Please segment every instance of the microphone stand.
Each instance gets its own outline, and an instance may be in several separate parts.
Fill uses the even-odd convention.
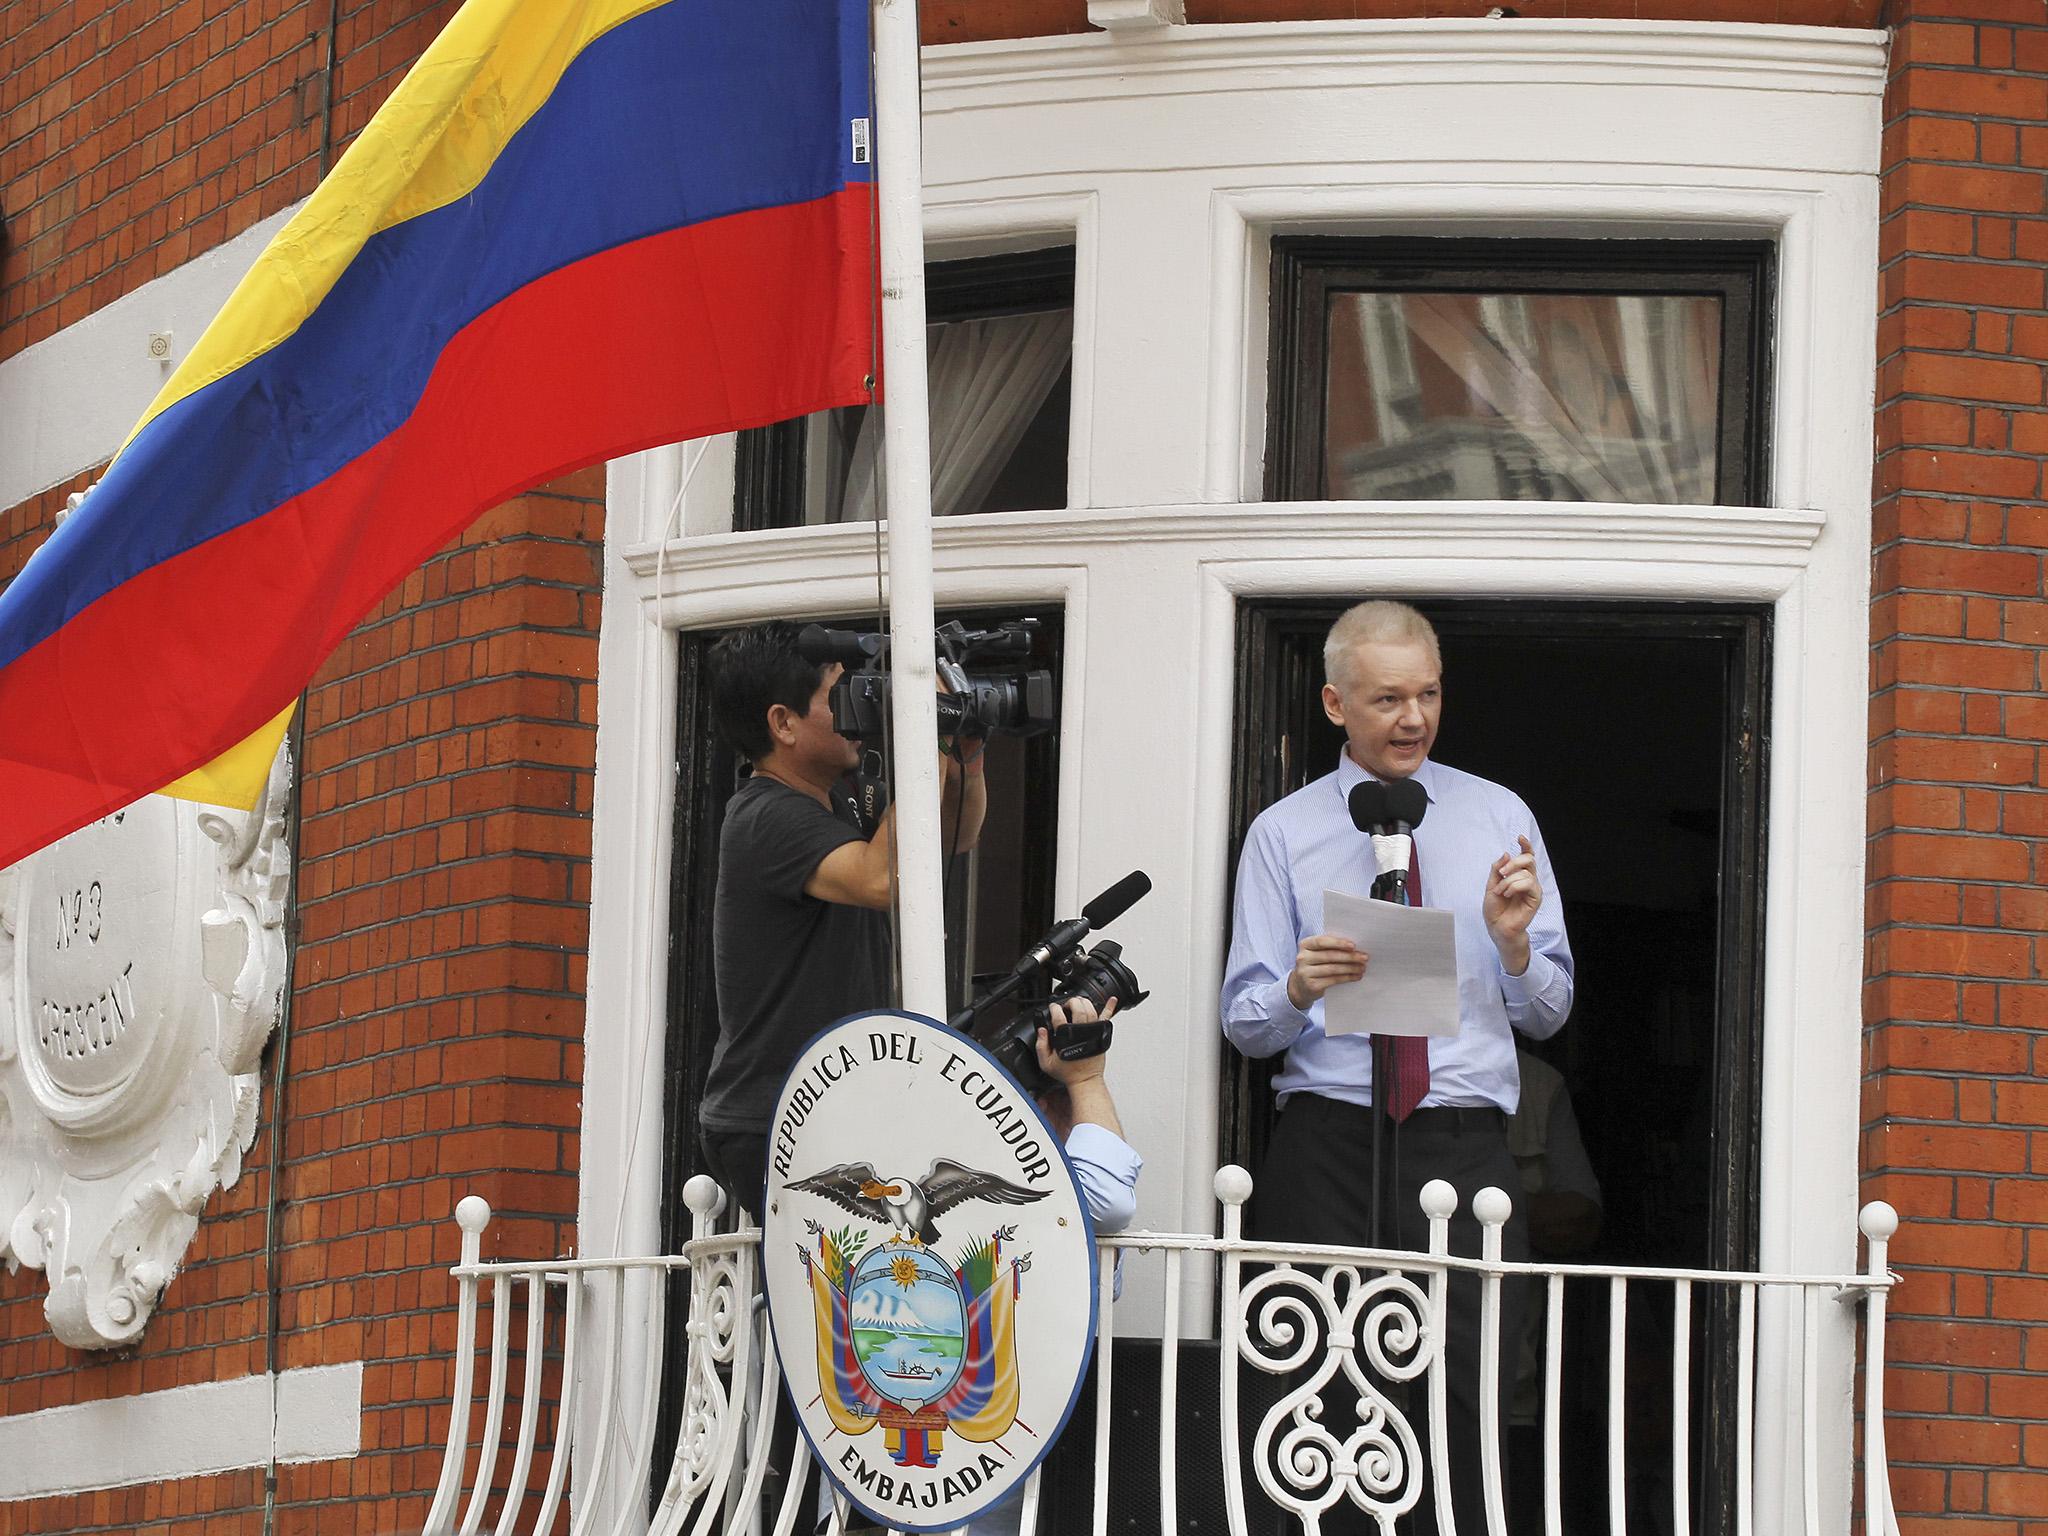
[[[1370,1245],[1377,1249],[1385,1246],[1382,1220],[1383,1196],[1399,1188],[1395,1173],[1398,1167],[1400,1125],[1391,1115],[1390,1037],[1376,1032],[1371,1037],[1373,1084],[1372,1147],[1373,1159],[1373,1180],[1369,1203]],[[1389,870],[1376,878],[1370,892],[1371,899],[1387,901],[1404,906],[1410,905],[1406,870]]]

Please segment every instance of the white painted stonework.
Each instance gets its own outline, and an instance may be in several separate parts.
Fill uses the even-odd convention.
[[[1067,499],[1064,508],[946,519],[935,533],[939,604],[1058,602],[1066,614],[1054,908],[1062,914],[1133,865],[1149,870],[1156,892],[1120,933],[1154,995],[1109,1069],[1128,1137],[1147,1157],[1137,1226],[1196,1231],[1211,1221],[1222,1042],[1215,1015],[1227,930],[1235,613],[1246,598],[1367,595],[1770,603],[1774,614],[1759,1252],[1766,1268],[1833,1273],[1854,1264],[1867,636],[1883,33],[1780,26],[1478,19],[1168,26],[926,49],[923,82],[927,251],[944,258],[1071,241],[1077,262]],[[1263,501],[1272,240],[1301,234],[1770,239],[1777,251],[1769,507]],[[761,619],[871,612],[878,590],[874,530],[837,526],[731,533],[731,446],[651,452],[615,465],[608,502],[588,1014],[580,1241],[586,1254],[648,1252],[657,1243],[663,1112],[670,864],[675,772],[676,631]],[[1758,1488],[1787,1529],[1803,1517],[1788,1467],[1810,1401],[1829,1470],[1827,1511],[1847,1511],[1854,1320],[1829,1321],[1813,1380],[1802,1380],[1793,1320],[1775,1303],[1762,1308]],[[1117,1313],[1138,1327],[1164,1315],[1166,1300],[1140,1272]],[[1176,1315],[1193,1327],[1214,1299],[1192,1268]]]
[[[262,1049],[281,1014],[287,980],[284,921],[291,865],[285,833],[292,765],[281,747],[262,805],[248,814],[150,795],[0,872],[0,1260],[46,1271],[51,1286],[45,1313],[57,1338],[80,1349],[121,1346],[138,1338],[193,1236],[208,1196],[236,1182],[256,1125]]]
[[[110,459],[181,359],[270,240],[297,210],[296,204],[0,363],[0,510],[14,507],[29,497]],[[151,337],[168,336],[167,354],[151,355]]]
[[[353,1457],[361,1450],[363,1364],[348,1362],[190,1385],[0,1417],[0,1501],[27,1500],[263,1466],[270,1462],[297,1463]]]

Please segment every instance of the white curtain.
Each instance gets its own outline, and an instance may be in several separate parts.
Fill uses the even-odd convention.
[[[1072,311],[1059,311],[942,323],[927,332],[933,515],[943,516],[980,511],[991,488],[1072,357]],[[838,521],[872,520],[876,515],[876,477],[879,467],[878,412],[867,412],[854,452]]]

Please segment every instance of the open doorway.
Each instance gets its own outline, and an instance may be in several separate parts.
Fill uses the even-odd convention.
[[[1600,1188],[1603,1222],[1585,1261],[1668,1266],[1752,1267],[1755,1258],[1763,840],[1769,611],[1703,605],[1418,601],[1440,630],[1446,697],[1436,759],[1508,785],[1529,802],[1545,832],[1576,960],[1577,1001],[1563,1031],[1532,1049],[1562,1075]],[[1261,808],[1333,768],[1343,740],[1320,709],[1322,639],[1344,602],[1291,600],[1247,604],[1240,610],[1233,849]],[[1589,1296],[1586,1310],[1566,1316],[1566,1337],[1598,1353],[1601,1369],[1565,1373],[1565,1526],[1587,1532],[1606,1529],[1604,1301]],[[1733,1343],[1733,1319],[1703,1314],[1694,1321],[1694,1525],[1703,1532],[1728,1529],[1732,1497],[1733,1370],[1712,1368]],[[1631,1530],[1670,1530],[1669,1404],[1632,1390],[1626,1395],[1631,1464],[1644,1470],[1628,1497]],[[1221,1110],[1222,1155],[1258,1170],[1272,1119],[1271,1064],[1227,1055]],[[1670,1360],[1669,1318],[1645,1307],[1630,1311],[1629,1357],[1638,1363]]]

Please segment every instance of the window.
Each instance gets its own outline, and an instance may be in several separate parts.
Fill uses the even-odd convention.
[[[1762,503],[1770,248],[1761,243],[1285,239],[1274,241],[1272,418],[1268,444],[1268,493],[1273,499],[1556,500],[1689,505]]]
[[[926,274],[933,511],[936,516],[1065,507],[1073,341],[1074,251],[1060,248],[932,264]],[[789,527],[872,520],[876,514],[880,462],[879,412],[856,405],[741,434],[738,446],[734,529]]]
[[[681,1198],[685,1183],[704,1167],[697,1140],[698,1110],[718,1031],[712,940],[720,832],[727,801],[738,784],[742,762],[712,731],[706,661],[721,631],[693,631],[679,635],[677,795],[674,810],[664,1124],[672,1129],[664,1149],[663,1252],[677,1252],[690,1233],[691,1217]],[[973,988],[1004,974],[1053,921],[1060,745],[1057,728],[1030,737],[996,736],[985,749],[990,809],[976,849],[952,859],[945,875],[949,1008],[963,1004]],[[938,616],[983,628],[1014,617],[1037,619],[1029,667],[1052,671],[1056,690],[1060,684],[1065,612],[1050,606],[1022,611],[950,611]],[[680,1423],[689,1339],[671,1330],[665,1354],[654,1473],[657,1496]],[[686,1307],[687,1275],[671,1276],[671,1306]],[[834,621],[840,628],[874,629],[873,614]]]

